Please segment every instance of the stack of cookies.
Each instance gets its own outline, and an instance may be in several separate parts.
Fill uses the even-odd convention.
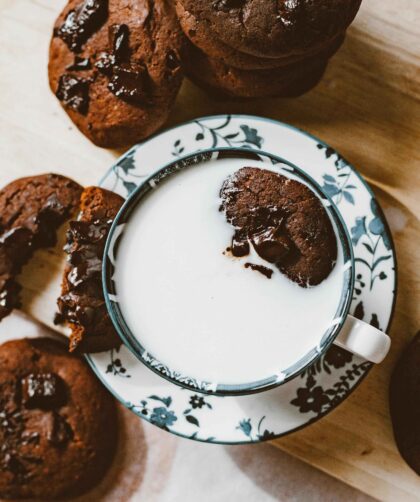
[[[150,136],[164,124],[173,106],[185,73],[200,86],[222,97],[249,98],[274,96],[293,97],[308,91],[321,79],[329,59],[342,44],[347,28],[357,13],[362,0],[70,0],[55,22],[49,53],[49,82],[52,90],[77,127],[98,146],[116,148],[131,145]]]
[[[203,88],[225,97],[248,98],[276,96],[285,97],[294,97],[306,92],[319,82],[326,68],[329,59],[338,49],[343,42],[346,30],[354,18],[360,6],[361,0],[176,0],[176,10],[182,29],[191,42],[184,63],[185,69],[189,77]]]

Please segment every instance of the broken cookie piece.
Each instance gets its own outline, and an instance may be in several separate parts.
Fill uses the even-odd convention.
[[[96,187],[87,187],[82,194],[80,204],[80,214],[78,220],[70,222],[67,234],[67,242],[65,248],[68,258],[63,277],[61,295],[58,299],[58,321],[67,323],[71,327],[70,344],[70,352],[97,352],[111,349],[119,345],[120,340],[109,317],[103,296],[101,272],[103,255],[107,236],[114,218],[125,200],[121,197],[110,191]]]
[[[66,177],[55,174],[45,174],[15,180],[0,190],[0,319],[4,318],[15,308],[20,306],[20,286],[15,279],[36,249],[53,246],[56,241],[56,234],[58,227],[68,219],[76,209],[82,188],[75,182]]]

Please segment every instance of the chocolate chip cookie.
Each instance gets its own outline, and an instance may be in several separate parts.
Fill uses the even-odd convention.
[[[221,209],[225,214],[227,220],[235,229],[232,241],[226,250],[234,256],[248,256],[252,245],[257,254],[269,264],[273,264],[284,274],[302,287],[317,285],[328,276],[335,264],[337,257],[337,244],[335,234],[330,220],[318,197],[304,184],[268,170],[248,167],[244,167],[226,179],[221,189],[220,195],[222,200]]]
[[[305,54],[293,55],[288,55],[276,58],[261,57],[239,51],[227,45],[218,38],[206,22],[198,19],[190,12],[186,11],[178,0],[176,4],[176,9],[182,29],[191,42],[209,57],[213,59],[218,59],[224,64],[231,67],[245,70],[264,69],[270,69],[283,67],[310,56],[314,56],[321,51],[337,45],[337,39],[343,39],[343,35],[341,34],[321,47],[310,48]]]
[[[398,448],[402,456],[405,460],[416,473],[420,476],[420,332],[418,332],[414,339],[405,350],[397,364],[391,377],[390,390],[390,409],[394,434]]]
[[[70,0],[56,21],[50,46],[49,61],[49,80],[51,88],[77,127],[99,147],[120,147],[132,144],[147,137],[157,130],[166,120],[182,82],[180,59],[185,38],[180,27],[171,0],[164,0]]]
[[[223,42],[208,28],[207,23],[201,22],[192,14],[184,9],[178,1],[176,4],[176,11],[182,28],[185,34],[195,46],[202,50],[206,54],[212,58],[218,59],[226,65],[241,69],[269,69],[279,67],[289,63],[295,61],[296,57],[276,58],[266,58],[255,56],[241,52],[227,45]]]
[[[44,174],[15,180],[0,190],[0,319],[4,318],[15,308],[20,306],[19,292],[21,288],[16,279],[23,266],[30,258],[35,250],[39,248],[53,246],[56,242],[56,232],[59,226],[67,220],[76,209],[82,188],[75,182],[63,176],[55,174]]]
[[[178,0],[185,11],[193,15],[200,23],[204,23],[206,30],[211,30],[222,42],[238,51],[260,57],[271,57],[275,58],[288,56],[301,55],[313,50],[318,47],[322,47],[338,35],[343,33],[355,17],[360,6],[362,0],[279,0]]]
[[[0,346],[0,498],[34,498],[42,500],[76,496],[94,486],[103,476],[113,457],[117,438],[117,418],[114,400],[92,373],[84,361],[67,353],[61,343],[45,338],[10,341]]]
[[[84,190],[81,197],[79,218],[75,221],[70,221],[65,249],[68,259],[63,276],[61,295],[58,300],[59,313],[56,322],[67,322],[71,328],[70,352],[95,352],[107,350],[120,345],[120,340],[108,315],[103,294],[101,273],[103,256],[106,239],[113,220],[124,201],[122,197],[110,191],[96,187],[89,187]]]

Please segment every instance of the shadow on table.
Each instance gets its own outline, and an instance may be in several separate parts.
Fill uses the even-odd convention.
[[[373,500],[369,497],[341,482],[325,474],[311,466],[283,452],[269,444],[239,446],[226,446],[226,450],[239,469],[261,489],[276,500],[283,501],[309,501],[313,502],[331,500],[350,500],[354,502],[363,502]]]
[[[100,484],[86,494],[76,498],[73,502],[127,502],[134,499],[132,498],[139,491],[143,481],[148,454],[142,421],[131,412],[119,405],[119,423],[120,423],[118,447],[113,463]]]

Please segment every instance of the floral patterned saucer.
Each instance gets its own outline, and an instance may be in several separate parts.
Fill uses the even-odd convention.
[[[351,310],[354,315],[385,331],[389,328],[394,306],[396,291],[396,261],[391,236],[382,212],[371,191],[355,169],[330,147],[319,140],[289,125],[260,117],[240,115],[222,115],[202,118],[170,129],[129,150],[109,171],[101,182],[102,186],[126,196],[146,177],[177,157],[203,149],[218,146],[238,146],[254,149],[261,149],[287,159],[307,172],[319,183],[336,204],[346,224],[352,239],[356,264],[356,282]],[[173,384],[154,373],[141,363],[124,345],[119,350],[89,355],[87,359],[101,380],[122,403],[145,420],[169,432],[188,438],[206,442],[232,444],[258,442],[279,437],[304,427],[317,420],[333,409],[347,397],[368,372],[372,364],[337,347],[333,347],[316,363],[298,377],[275,389],[247,396],[220,396],[202,395]]]

